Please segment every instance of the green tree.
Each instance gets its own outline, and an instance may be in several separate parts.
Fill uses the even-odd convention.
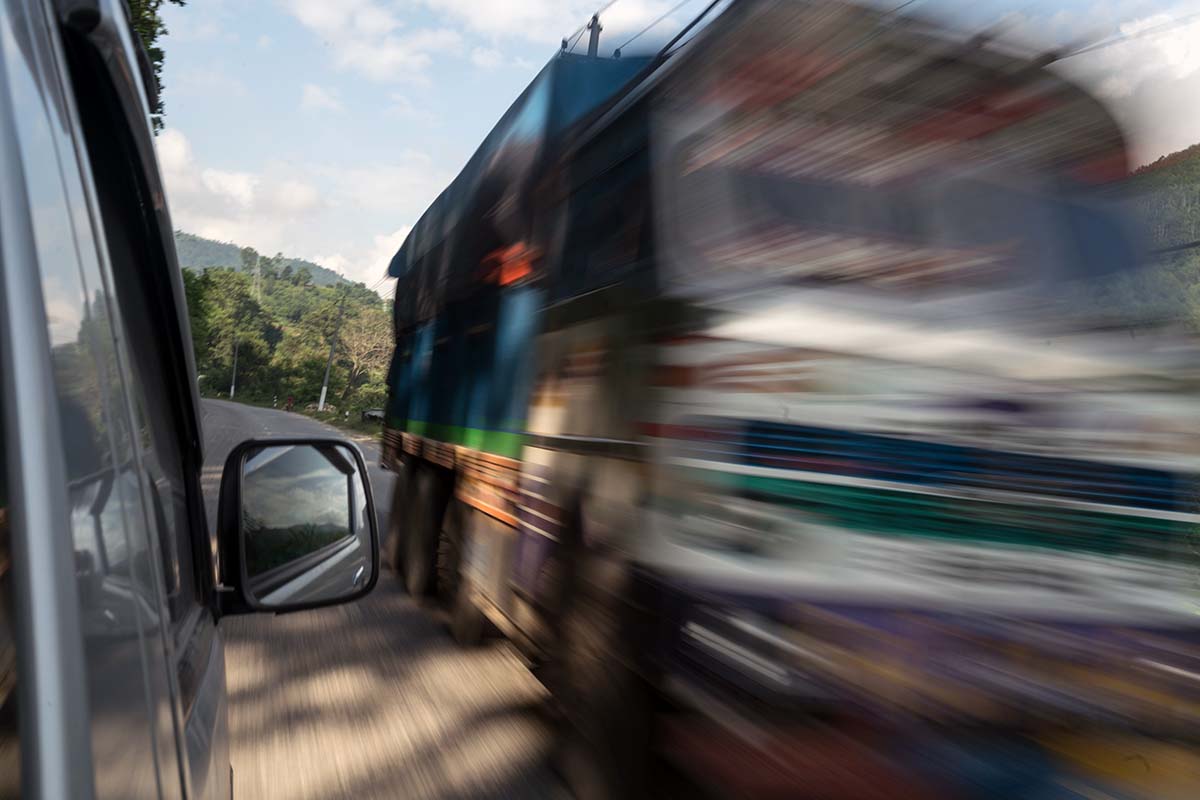
[[[183,269],[183,280],[188,309],[189,321],[197,366],[199,370],[201,351],[206,349],[210,333],[209,319],[212,312],[211,303],[207,290],[210,283],[204,279],[204,274]]]
[[[381,381],[390,361],[393,342],[390,315],[377,305],[363,307],[345,320],[340,331],[339,362],[346,371],[345,386],[340,397],[339,405],[345,406],[357,389],[374,380]]]
[[[240,249],[241,271],[248,273],[252,273],[258,264],[260,257],[256,250],[251,247],[244,247]]]
[[[293,271],[292,278],[293,284],[303,287],[312,285],[312,274],[307,268],[301,267]]]
[[[283,322],[283,337],[275,353],[274,362],[288,393],[315,401],[319,395],[330,343],[338,335],[337,318],[340,295],[334,288],[310,286],[305,287],[287,286],[283,293],[288,315]],[[331,376],[331,391],[342,385],[340,373],[336,372]]]
[[[273,376],[269,367],[274,343],[279,341],[280,333],[253,295],[251,277],[230,269],[209,269],[201,279],[208,284],[205,288],[209,311],[206,315],[207,333],[202,371],[207,377],[207,385],[220,391],[232,383],[235,352],[237,364],[237,383],[240,391],[252,397],[265,397],[272,393]]]
[[[386,369],[392,350],[390,312],[379,296],[361,284],[317,285],[309,268],[278,254],[266,258],[251,248],[230,247],[227,266],[208,264],[204,272],[185,270],[184,281],[198,369],[204,376],[201,391],[225,393],[231,383],[235,342],[237,349],[237,398],[264,401],[293,394],[302,405],[318,400],[331,344],[335,345],[335,358],[330,376],[329,398],[342,408],[378,407],[386,393]]]
[[[163,127],[164,106],[162,100],[163,85],[161,77],[164,53],[157,43],[159,37],[168,32],[160,16],[159,12],[164,0],[127,0],[132,27],[140,39],[150,61],[155,84],[153,96],[153,105],[150,110],[153,129],[157,134]],[[181,7],[185,5],[185,0],[165,0],[165,1]]]
[[[261,257],[259,267],[265,293],[269,295],[274,293],[276,284],[279,279],[283,263],[285,259],[282,254],[277,252],[273,257]]]

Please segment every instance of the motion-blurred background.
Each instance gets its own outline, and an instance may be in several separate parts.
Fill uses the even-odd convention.
[[[581,797],[706,792],[716,796],[1193,798],[1200,792],[1200,650],[1196,561],[1200,272],[1200,6],[1167,2],[863,3],[792,1],[513,3],[293,1],[162,6],[165,118],[158,142],[187,283],[202,393],[299,411],[382,437],[382,460],[394,485],[384,548],[395,577],[424,609],[387,594],[394,617],[442,619],[457,642],[515,653],[539,680],[511,693],[545,705],[541,758]],[[377,762],[354,761],[353,772],[380,770],[407,724],[391,718],[385,736],[363,725]],[[558,791],[556,782],[495,783],[497,794]],[[458,735],[437,723],[418,726],[433,750]],[[528,752],[499,748],[492,763],[526,764]],[[370,678],[379,703],[393,690],[386,669]],[[479,656],[439,645],[436,664]],[[437,780],[409,787],[442,795]]]

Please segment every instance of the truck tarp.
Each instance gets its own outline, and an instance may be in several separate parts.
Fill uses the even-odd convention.
[[[551,162],[566,130],[610,99],[650,62],[646,57],[607,59],[561,53],[552,58],[498,122],[456,178],[424,213],[389,264],[389,276],[406,279],[414,313],[424,317],[421,308],[435,302],[450,284],[471,280],[483,256],[493,248],[522,241],[529,225],[530,195],[541,166]]]

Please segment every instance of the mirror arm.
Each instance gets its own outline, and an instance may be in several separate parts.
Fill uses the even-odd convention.
[[[240,608],[245,606],[242,602],[237,589],[226,585],[224,583],[215,585],[214,590],[216,594],[216,609],[218,618],[229,614],[245,613]]]

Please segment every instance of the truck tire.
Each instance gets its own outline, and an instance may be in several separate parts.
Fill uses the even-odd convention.
[[[464,554],[471,517],[474,511],[461,501],[455,499],[450,501],[444,518],[438,542],[437,565],[437,597],[449,614],[449,629],[452,636],[460,646],[473,647],[481,642],[485,628],[484,616],[473,601],[468,578],[464,571]]]
[[[465,510],[462,503],[456,499],[451,499],[447,504],[446,509],[438,528],[435,565],[436,571],[436,595],[441,603],[448,609],[453,610],[461,579],[462,539]]]
[[[559,621],[558,660],[553,690],[562,713],[562,729],[554,759],[557,769],[574,795],[581,800],[648,797],[653,766],[653,727],[656,705],[652,688],[633,667],[637,637],[633,634],[629,613],[618,598],[596,589],[586,577],[587,564],[576,565],[579,575]]]
[[[398,465],[393,490],[388,519],[387,531],[382,548],[382,562],[403,580],[403,568],[405,549],[404,537],[412,530],[411,519],[412,476],[415,464],[406,457]]]
[[[459,585],[450,610],[450,633],[458,645],[467,648],[478,646],[483,640],[487,622],[482,611],[476,606],[465,581]]]
[[[417,464],[412,486],[412,527],[405,538],[404,569],[405,584],[409,594],[415,598],[423,598],[437,596],[437,556],[442,522],[449,497],[448,479],[428,464]]]

